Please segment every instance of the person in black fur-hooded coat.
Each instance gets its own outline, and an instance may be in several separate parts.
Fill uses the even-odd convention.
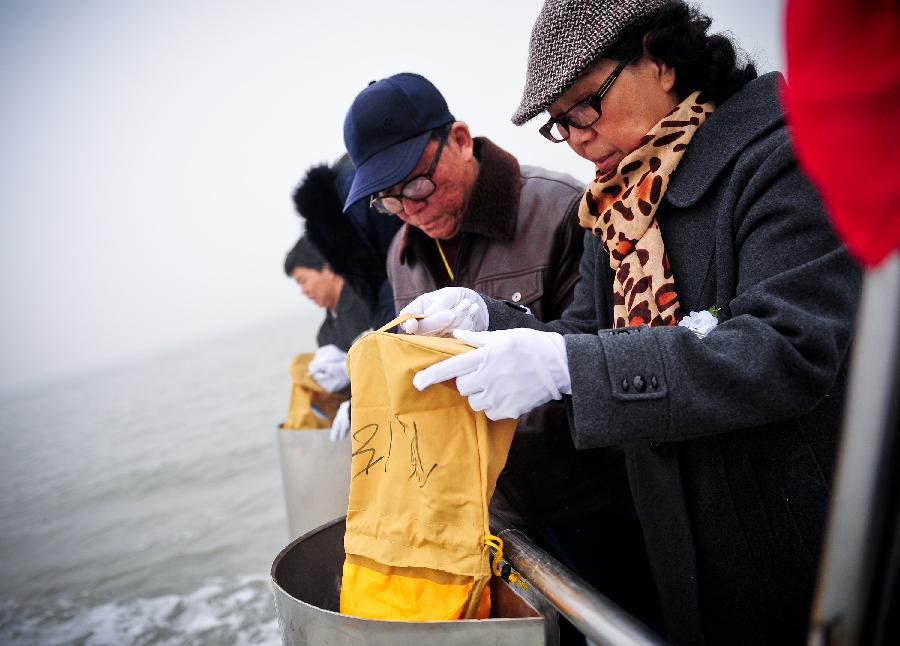
[[[402,224],[396,217],[384,215],[371,210],[365,201],[360,201],[345,215],[342,208],[355,172],[353,166],[346,154],[331,166],[324,164],[311,167],[292,195],[297,213],[306,221],[306,235],[321,252],[334,272],[340,275],[366,302],[372,311],[372,329],[380,327],[395,316],[393,293],[387,279],[386,258],[390,243]]]

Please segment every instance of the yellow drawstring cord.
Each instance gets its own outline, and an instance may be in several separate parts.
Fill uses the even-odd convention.
[[[451,281],[455,279],[451,268],[448,262],[439,240],[435,239],[436,244],[439,251],[440,255]]]
[[[495,552],[495,557],[491,564],[491,570],[494,575],[498,576],[502,575],[499,569],[499,563],[502,558],[503,550],[503,541],[499,537],[492,535],[486,535],[484,538],[484,543],[486,546],[494,548]]]
[[[503,541],[500,537],[490,534],[483,537],[485,545],[494,549],[495,553],[494,559],[491,563],[491,570],[494,575],[502,578],[512,584],[517,585],[524,590],[528,589],[527,583],[522,579],[520,575],[509,568],[509,572],[508,577],[504,576],[499,566],[503,556]]]

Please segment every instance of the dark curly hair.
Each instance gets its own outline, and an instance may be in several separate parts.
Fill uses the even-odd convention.
[[[705,97],[719,105],[749,81],[757,77],[755,65],[727,36],[720,34],[707,34],[712,19],[681,0],[674,0],[660,8],[641,21],[625,29],[622,34],[603,54],[603,58],[618,60],[635,59],[641,56],[645,44],[650,55],[674,68],[676,79],[674,89],[680,100],[700,89]]]

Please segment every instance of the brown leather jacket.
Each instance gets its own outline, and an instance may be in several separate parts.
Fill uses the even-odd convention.
[[[463,217],[459,250],[453,266],[454,280],[450,280],[439,257],[435,242],[417,229],[406,224],[395,238],[388,253],[388,274],[398,311],[421,294],[449,285],[465,286],[486,295],[527,306],[539,321],[557,320],[572,299],[582,253],[584,232],[579,225],[576,211],[585,187],[570,176],[536,167],[520,165],[514,157],[485,138],[476,138],[476,152],[481,164],[468,211]],[[624,466],[619,449],[576,450],[572,442],[565,404],[560,401],[547,404],[521,418],[507,463],[498,483],[492,510],[511,522],[553,522],[574,519],[619,498],[626,489]]]

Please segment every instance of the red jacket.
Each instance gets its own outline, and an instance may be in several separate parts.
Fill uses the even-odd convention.
[[[835,227],[853,254],[866,265],[876,265],[900,245],[900,139],[897,128],[900,117],[900,7],[892,1],[824,0],[791,0],[787,6],[786,43],[788,84],[784,97],[797,155],[802,167],[822,194]]]

